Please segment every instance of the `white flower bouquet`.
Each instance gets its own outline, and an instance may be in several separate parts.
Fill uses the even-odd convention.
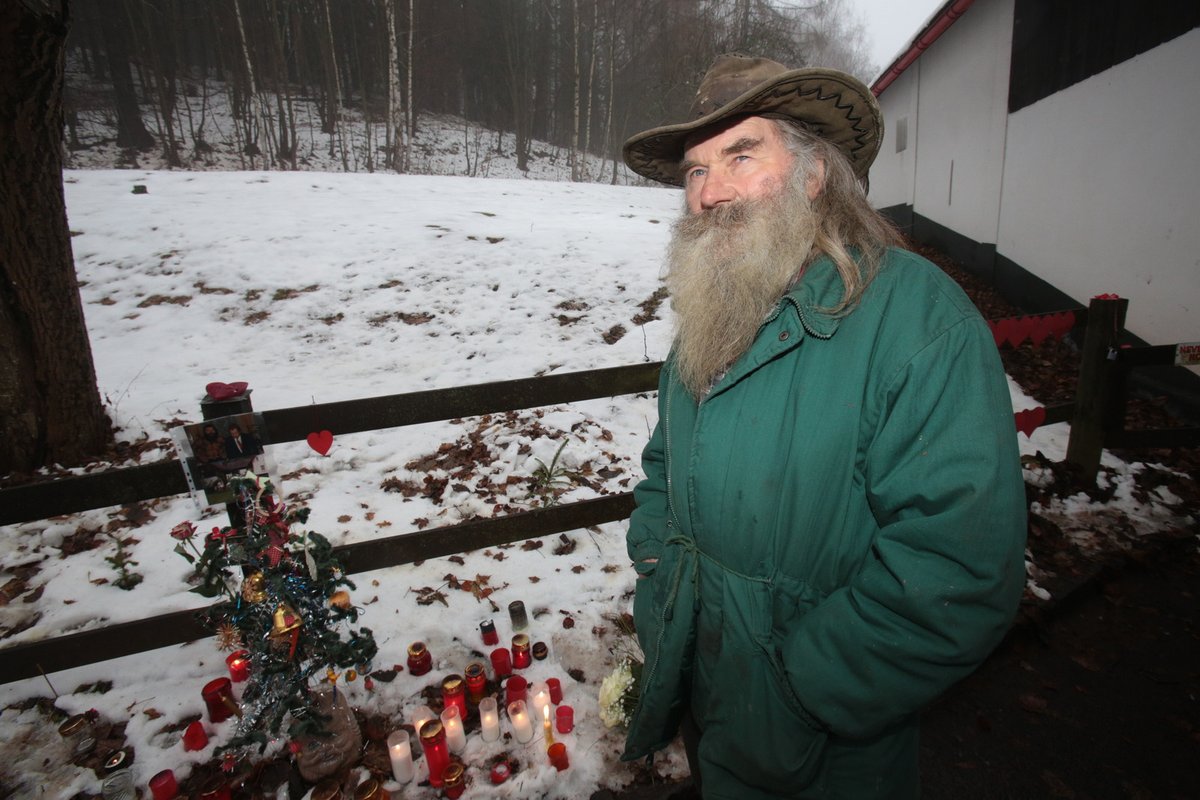
[[[631,618],[628,614],[610,617],[614,623],[622,639],[613,652],[618,657],[617,666],[601,683],[599,690],[599,705],[601,721],[609,728],[627,728],[640,699],[643,661]]]

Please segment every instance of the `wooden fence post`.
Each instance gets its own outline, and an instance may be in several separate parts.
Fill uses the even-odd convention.
[[[1120,408],[1123,372],[1116,359],[1119,335],[1124,326],[1128,303],[1127,299],[1094,298],[1089,303],[1088,318],[1081,355],[1080,367],[1066,460],[1080,469],[1086,482],[1094,482],[1098,472],[1105,433],[1114,427],[1115,412]]]

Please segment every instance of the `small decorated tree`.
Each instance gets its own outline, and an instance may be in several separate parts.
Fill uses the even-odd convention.
[[[207,612],[207,622],[216,632],[221,649],[249,651],[250,677],[241,695],[242,715],[235,736],[222,750],[258,745],[260,751],[288,725],[286,733],[295,742],[328,736],[329,698],[320,702],[313,680],[335,684],[343,675],[347,681],[367,672],[378,649],[369,628],[351,629],[358,616],[347,589],[354,589],[323,535],[303,529],[309,509],[287,507],[274,496],[268,480],[249,473],[231,482],[245,524],[212,529],[200,550],[194,542],[196,527],[185,521],[171,532],[180,541],[175,550],[193,565],[194,592],[226,600]]]

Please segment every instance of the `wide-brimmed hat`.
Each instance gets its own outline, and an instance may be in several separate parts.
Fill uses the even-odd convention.
[[[639,175],[664,183],[682,185],[679,169],[687,139],[701,129],[743,115],[792,118],[801,122],[814,134],[834,144],[845,154],[858,178],[864,178],[879,149],[883,133],[883,118],[875,97],[863,83],[844,72],[822,68],[789,69],[770,59],[726,54],[717,58],[702,79],[689,115],[693,121],[657,127],[632,136],[623,146],[624,162]]]

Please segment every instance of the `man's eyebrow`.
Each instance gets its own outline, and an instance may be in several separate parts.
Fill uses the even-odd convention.
[[[728,156],[742,153],[754,150],[760,147],[763,142],[763,138],[759,137],[758,138],[746,136],[739,139],[722,149],[721,156]],[[679,165],[679,172],[681,176],[686,175],[698,162],[688,159],[683,159]]]

